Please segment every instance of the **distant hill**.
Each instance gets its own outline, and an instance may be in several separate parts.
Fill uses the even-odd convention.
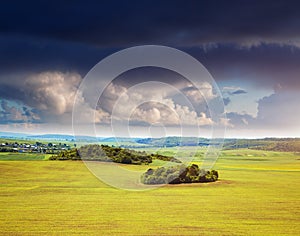
[[[27,139],[35,139],[40,140],[38,139],[49,140],[66,141],[73,141],[82,142],[80,141],[87,142],[96,142],[100,140],[99,138],[90,136],[76,136],[76,137],[72,135],[54,134],[45,134],[43,135],[33,135],[27,136]]]
[[[135,142],[141,138],[136,138],[120,137],[108,137],[106,138],[98,138],[99,141],[104,142]]]
[[[55,134],[45,134],[43,135],[33,135],[27,136],[27,138],[34,139],[39,139],[56,140],[70,140],[74,139],[74,136],[73,135],[69,135]]]
[[[165,147],[184,146],[206,146],[209,144],[210,140],[205,138],[189,137],[182,137],[172,136],[174,137],[156,138],[149,138],[137,139],[136,142],[142,144],[146,144],[150,146],[159,147]]]
[[[258,147],[253,147],[253,149],[264,150],[268,151],[272,151],[291,152],[300,152],[300,139],[287,139],[285,140],[276,140],[274,141],[266,140],[266,145],[256,146]]]
[[[21,133],[5,132],[0,132],[0,138],[24,138],[28,136],[29,136],[29,134]]]
[[[78,142],[83,141],[88,142],[86,141],[95,142],[101,140],[101,138],[97,138],[90,136],[76,136],[76,139],[74,135],[58,134],[51,134],[35,135],[23,133],[4,132],[0,132],[0,138],[13,139],[35,140],[47,140],[66,141],[74,141],[76,140]]]
[[[230,140],[226,139],[223,146],[223,149],[237,149],[244,148],[260,150],[271,151],[292,152],[300,152],[300,138],[265,138],[263,139],[232,139]]]
[[[23,133],[4,132],[0,132],[0,138],[7,139],[39,140],[64,141],[70,141],[86,143],[91,143],[116,144],[123,148],[133,148],[156,147],[165,147],[188,146],[196,146],[205,147],[212,144],[217,145],[222,145],[224,149],[236,149],[245,148],[262,150],[283,151],[300,152],[300,138],[275,138],[253,139],[237,139],[233,138],[227,139],[209,139],[201,137],[178,137],[178,136],[158,138],[146,138],[114,137],[103,137],[81,136],[77,136],[61,134],[51,134],[35,135]]]

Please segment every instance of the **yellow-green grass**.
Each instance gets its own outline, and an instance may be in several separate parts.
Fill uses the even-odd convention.
[[[78,234],[87,235],[273,235],[300,235],[300,192],[299,188],[300,176],[300,157],[292,153],[280,153],[246,150],[224,151],[213,168],[219,170],[220,181],[214,183],[196,184],[169,185],[151,191],[133,192],[112,188],[103,183],[87,170],[83,162],[77,161],[0,161],[0,207],[1,211],[0,220],[0,235],[74,235]],[[149,166],[129,166],[134,169],[145,169]],[[151,167],[161,163],[155,162]],[[201,160],[195,160],[196,164]]]
[[[46,160],[53,154],[49,154],[33,153],[23,153],[5,152],[0,152],[0,161],[23,161],[42,160]]]

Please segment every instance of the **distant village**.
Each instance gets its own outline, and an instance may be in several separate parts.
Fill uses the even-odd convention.
[[[57,153],[63,150],[69,150],[72,148],[76,147],[76,143],[71,146],[67,144],[63,143],[53,143],[51,142],[46,144],[41,142],[37,142],[34,144],[25,143],[11,142],[2,142],[4,143],[0,143],[0,152],[9,152],[30,153],[37,153],[52,154]]]

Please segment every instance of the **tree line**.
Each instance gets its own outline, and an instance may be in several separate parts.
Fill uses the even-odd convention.
[[[113,162],[127,164],[133,164],[137,165],[146,164],[146,165],[152,163],[153,159],[158,159],[160,160],[181,163],[177,158],[171,157],[158,154],[149,154],[144,151],[138,151],[130,149],[111,146],[106,145],[90,144],[91,145],[86,145],[79,148],[75,148],[70,150],[64,150],[55,155],[52,155],[49,160],[82,160],[94,161]]]
[[[76,149],[62,151],[56,155],[51,156],[48,160],[81,160],[94,161],[113,162],[127,164],[135,164],[139,165],[144,164],[148,164],[152,162],[152,157],[145,152],[141,152],[133,150],[125,149],[117,147],[111,147],[107,145],[89,144],[91,145],[86,145],[79,148],[74,148]]]

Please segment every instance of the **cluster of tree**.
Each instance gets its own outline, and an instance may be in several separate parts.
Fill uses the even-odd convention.
[[[15,152],[15,150],[13,148],[9,147],[0,147],[0,152]]]
[[[193,164],[187,167],[184,165],[180,165],[168,167],[162,167],[155,169],[148,169],[141,177],[142,183],[147,184],[171,184],[190,183],[194,183],[213,182],[218,180],[218,172],[214,170],[208,171],[209,170],[200,169],[197,164]]]
[[[141,165],[142,164],[148,164],[152,162],[152,156],[143,151],[143,152],[116,147],[112,147],[105,145],[92,144],[83,146],[78,149],[67,150],[60,152],[60,153],[49,158],[51,160],[80,160],[80,159],[92,161],[114,162],[118,163],[131,164]]]
[[[80,148],[79,151],[83,159],[88,160],[109,161],[118,162],[116,163],[133,164],[138,164],[136,165],[144,164],[148,164],[152,162],[152,157],[144,151],[136,151],[134,150],[117,147],[113,147],[106,145],[99,145],[95,144],[93,145],[87,145]]]
[[[300,139],[298,138],[266,138],[262,139],[226,139],[223,146],[223,149],[233,149],[246,148],[258,150],[270,151],[291,152],[300,152]]]
[[[288,152],[300,152],[300,141],[296,139],[292,139],[294,140],[284,141],[274,141],[270,143],[267,145],[254,148],[255,149],[260,150],[271,151]]]
[[[60,152],[55,155],[53,155],[48,159],[51,160],[81,160],[81,158],[79,154],[78,149],[74,148],[76,149],[66,150],[64,150]]]
[[[157,153],[155,154],[151,154],[151,157],[154,159],[156,159],[164,161],[168,161],[172,162],[181,163],[181,161],[173,157],[161,155]]]

